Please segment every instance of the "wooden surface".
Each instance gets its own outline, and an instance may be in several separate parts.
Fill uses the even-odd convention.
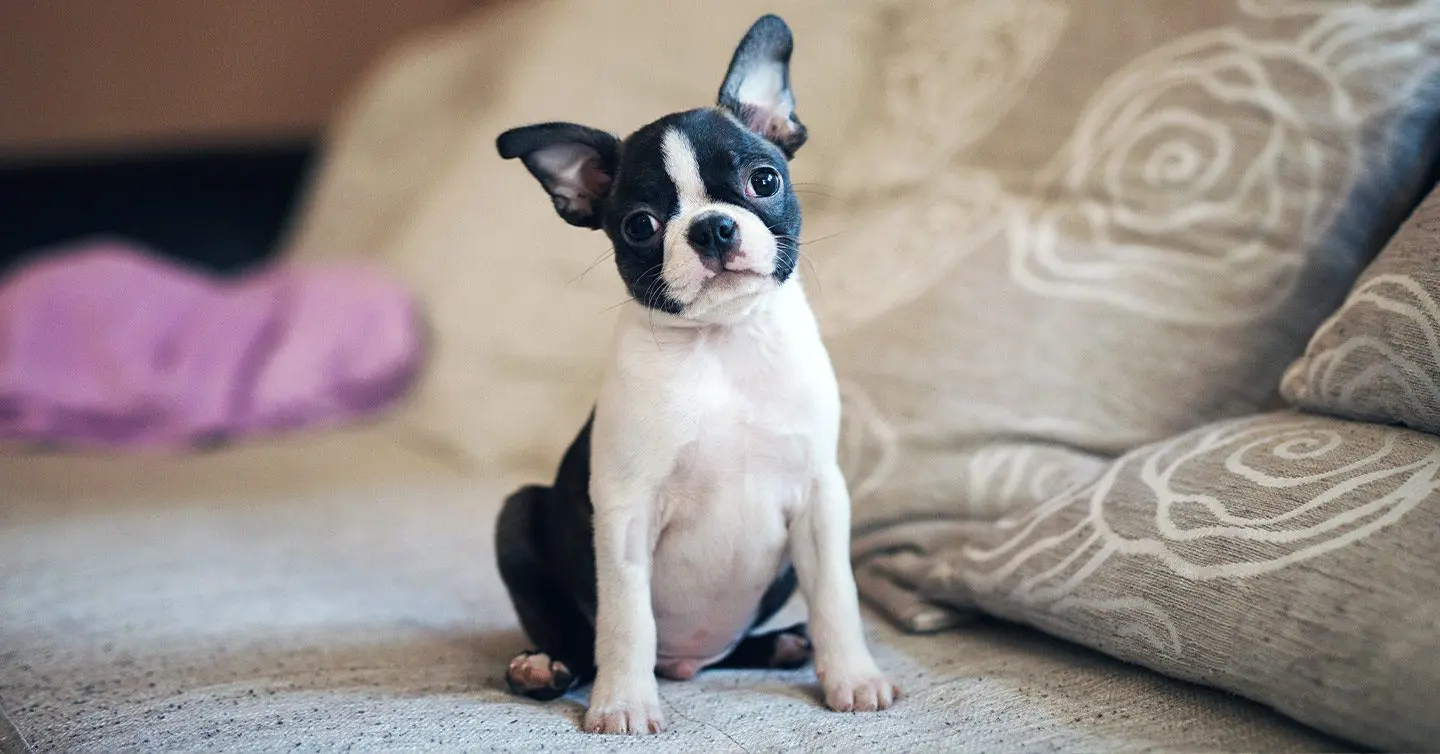
[[[341,98],[378,55],[403,36],[420,29],[455,21],[482,0],[102,0],[0,0],[0,157],[34,157],[68,153],[215,145],[225,143],[304,139],[318,133]]]

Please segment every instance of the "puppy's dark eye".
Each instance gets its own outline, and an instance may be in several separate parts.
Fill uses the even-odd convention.
[[[750,175],[747,187],[747,194],[756,198],[766,198],[774,196],[779,192],[783,182],[777,171],[772,168],[764,167],[755,170]]]
[[[660,223],[653,215],[645,211],[636,211],[625,218],[622,223],[622,231],[627,241],[636,245],[643,245],[653,241],[660,229]]]

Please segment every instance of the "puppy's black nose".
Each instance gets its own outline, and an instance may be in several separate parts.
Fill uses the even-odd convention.
[[[690,226],[687,238],[693,249],[702,257],[720,259],[735,248],[738,242],[739,230],[735,221],[724,213],[709,213],[695,219]]]

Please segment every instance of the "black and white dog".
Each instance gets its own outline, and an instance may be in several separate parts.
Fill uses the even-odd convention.
[[[500,570],[525,630],[538,649],[514,658],[506,675],[512,690],[546,700],[594,678],[584,729],[594,732],[647,734],[663,728],[655,673],[686,680],[705,667],[799,667],[813,657],[827,706],[841,711],[886,709],[899,691],[878,669],[865,642],[849,555],[850,499],[836,458],[840,415],[836,378],[796,272],[801,215],[786,163],[807,140],[788,81],[793,38],[786,24],[774,15],[760,18],[741,41],[719,93],[718,106],[666,115],[621,141],[609,133],[570,123],[547,123],[508,130],[496,140],[502,158],[519,158],[548,192],[561,218],[576,226],[603,230],[613,242],[617,268],[633,299],[621,316],[608,370],[591,416],[565,455],[552,487],[523,487],[506,501],[496,529]],[[809,610],[809,625],[756,634],[799,585]]]

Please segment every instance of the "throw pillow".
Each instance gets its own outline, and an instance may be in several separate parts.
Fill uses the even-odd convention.
[[[866,568],[913,589],[919,598],[955,607],[983,609],[1176,677],[1226,689],[1268,704],[1304,723],[1369,746],[1397,751],[1430,751],[1440,747],[1440,721],[1433,693],[1440,685],[1440,439],[1413,431],[1279,412],[1220,423],[1126,454],[1095,481],[994,523],[918,522],[861,538],[860,547],[890,553],[868,560]]]
[[[1420,205],[1351,292],[1343,307],[1315,333],[1303,357],[1293,363],[1281,385],[1285,398],[1301,408],[1354,419],[1399,424],[1440,434],[1440,189],[1436,190]]]

